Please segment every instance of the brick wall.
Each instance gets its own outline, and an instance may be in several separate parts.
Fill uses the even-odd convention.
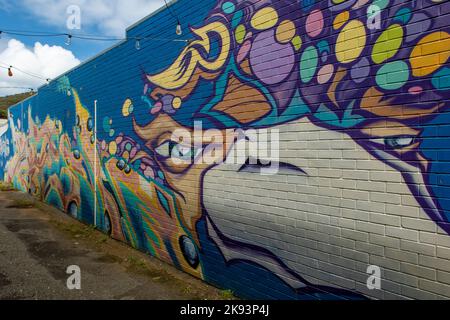
[[[11,108],[8,132],[1,137],[0,174],[9,182],[116,238],[222,288],[228,289],[245,298],[292,299],[445,299],[450,297],[450,235],[449,92],[450,66],[449,3],[445,1],[354,0],[340,1],[207,0],[197,1],[179,0],[171,4],[183,25],[183,36],[175,36],[175,22],[168,10],[162,10],[127,30],[129,39],[40,89],[37,95]],[[377,266],[381,272],[381,289],[368,289],[369,266]],[[180,131],[193,139],[199,135],[204,138],[198,146],[179,141]],[[247,140],[252,136],[260,143],[268,133],[270,143],[253,149]],[[137,51],[133,37],[146,37]],[[231,161],[242,150],[245,161]],[[267,166],[278,168],[267,175]],[[204,163],[205,158],[214,159],[215,163]]]

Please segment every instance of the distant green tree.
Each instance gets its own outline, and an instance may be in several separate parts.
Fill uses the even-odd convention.
[[[10,107],[31,96],[31,93],[21,93],[23,94],[9,95],[11,96],[0,97],[0,119],[6,119],[7,117],[7,109]]]

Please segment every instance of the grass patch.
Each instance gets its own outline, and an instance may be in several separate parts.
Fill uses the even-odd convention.
[[[164,283],[171,282],[176,282],[177,280],[166,271],[161,269],[153,268],[149,267],[143,259],[140,259],[133,256],[129,256],[125,261],[127,263],[126,267],[127,271],[139,274],[144,275],[151,278],[156,281]]]
[[[99,237],[96,241],[97,245],[98,244],[106,243],[110,238],[110,237],[104,234],[100,234],[102,235],[99,235]]]
[[[26,209],[33,208],[35,204],[34,201],[29,200],[25,199],[15,199],[12,204],[6,207],[9,208]]]
[[[8,184],[3,182],[0,182],[0,191],[4,192],[15,191],[15,189],[12,184]]]
[[[109,254],[104,254],[104,255],[98,258],[97,261],[105,263],[122,263],[123,261],[123,259],[122,258],[115,255]]]
[[[76,239],[90,239],[94,234],[96,230],[94,226],[89,226],[80,224],[63,222],[52,220],[51,222],[59,229],[67,233],[72,237]]]
[[[229,290],[222,290],[220,293],[221,298],[223,298],[225,300],[234,300],[237,298],[234,295],[233,291]]]

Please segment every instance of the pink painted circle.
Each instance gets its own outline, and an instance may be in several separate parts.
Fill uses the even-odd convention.
[[[409,93],[413,95],[415,95],[419,94],[423,92],[423,88],[419,86],[413,86],[415,87],[411,87],[409,90]]]
[[[252,44],[250,40],[246,40],[239,50],[237,57],[237,62],[239,65],[242,61],[246,60],[245,59],[248,55],[250,51],[251,47]]]
[[[319,35],[323,30],[324,26],[324,19],[322,11],[318,9],[314,10],[313,10],[307,18],[306,23],[306,28],[307,34],[311,37],[315,37]]]
[[[324,66],[319,70],[318,75],[318,80],[317,80],[319,84],[324,84],[328,82],[332,77],[334,72],[334,66],[331,64],[329,64]]]

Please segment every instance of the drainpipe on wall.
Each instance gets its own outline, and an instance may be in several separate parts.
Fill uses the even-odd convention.
[[[94,226],[97,227],[97,100],[95,100],[94,103]]]

